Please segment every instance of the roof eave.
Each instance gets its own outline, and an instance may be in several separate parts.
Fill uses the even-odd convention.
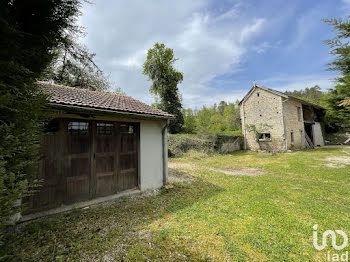
[[[49,106],[57,108],[72,109],[80,111],[94,112],[105,113],[123,115],[151,118],[164,119],[173,119],[176,117],[174,116],[166,116],[153,114],[141,113],[127,111],[103,109],[97,108],[80,106],[64,104],[56,103],[49,102]]]

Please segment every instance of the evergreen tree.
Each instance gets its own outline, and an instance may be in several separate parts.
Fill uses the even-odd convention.
[[[67,33],[65,39],[56,50],[56,56],[55,58],[47,70],[44,80],[53,80],[55,83],[74,87],[96,91],[108,91],[112,85],[109,79],[98,66],[94,60],[96,54],[90,53],[87,47],[79,43],[75,39],[81,37],[85,34],[84,29],[80,27],[76,27],[74,30]]]
[[[80,0],[49,0],[45,1],[35,0],[28,1],[20,0],[6,0],[0,2],[0,135],[0,224],[2,228],[6,220],[23,207],[15,205],[16,201],[21,199],[29,194],[35,182],[36,167],[35,163],[38,158],[38,151],[40,128],[40,120],[41,110],[46,104],[45,96],[41,94],[40,88],[35,81],[40,78],[44,70],[48,67],[55,55],[56,47],[65,40],[65,32],[73,28],[79,14]]]
[[[333,39],[324,41],[331,47],[331,54],[336,56],[335,60],[329,64],[329,70],[337,71],[342,75],[336,79],[336,84],[334,88],[330,90],[329,94],[327,96],[328,108],[327,115],[327,121],[334,127],[346,127],[350,126],[350,108],[348,105],[347,100],[350,96],[350,47],[349,43],[350,31],[350,16],[344,20],[342,19],[336,19],[324,20],[328,23],[337,31],[337,35]]]
[[[181,99],[177,85],[183,81],[183,74],[174,68],[174,64],[177,59],[174,56],[174,51],[170,48],[166,48],[164,44],[156,43],[153,48],[148,50],[147,58],[143,66],[143,74],[153,81],[149,91],[158,98],[156,105],[158,108],[174,115],[176,118],[170,122],[169,129],[169,133],[178,133],[182,131],[184,120],[182,113],[182,106]]]

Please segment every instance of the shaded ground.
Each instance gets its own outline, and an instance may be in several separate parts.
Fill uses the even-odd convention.
[[[318,252],[312,245],[313,224],[318,224],[319,231],[341,229],[350,236],[350,179],[349,166],[341,167],[336,169],[323,166],[328,157],[348,157],[349,148],[334,148],[303,151],[296,154],[282,154],[272,155],[241,151],[230,155],[217,155],[203,159],[182,158],[170,160],[170,185],[160,190],[149,192],[139,197],[125,198],[118,201],[97,207],[69,212],[25,225],[15,233],[8,235],[5,240],[5,245],[0,248],[0,257],[6,261],[327,261],[327,249]],[[252,168],[266,173],[261,176],[227,175],[221,171]],[[349,246],[341,252],[350,251]]]
[[[250,176],[255,176],[264,175],[266,172],[261,169],[257,168],[210,168],[209,170],[223,173],[227,175],[233,175]]]
[[[195,177],[192,176],[187,173],[176,168],[168,168],[168,182],[171,183],[191,183],[195,181]]]

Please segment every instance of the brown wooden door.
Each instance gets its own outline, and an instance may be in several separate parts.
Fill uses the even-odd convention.
[[[135,123],[126,123],[65,119],[57,119],[53,122],[57,125],[56,131],[49,131],[43,138],[41,146],[42,159],[39,164],[39,174],[38,178],[43,180],[43,185],[37,193],[31,197],[31,211],[38,210],[42,210],[59,206],[63,204],[70,204],[75,202],[87,200],[97,197],[109,195],[125,190],[137,187],[139,184],[138,178],[139,124]]]
[[[41,158],[39,162],[39,168],[38,179],[42,181],[41,187],[38,190],[29,200],[31,209],[29,211],[46,209],[58,206],[63,203],[66,194],[65,185],[66,178],[63,172],[66,160],[63,152],[66,150],[65,137],[60,131],[64,127],[64,122],[60,119],[53,119],[49,124],[55,126],[54,130],[47,130],[45,135],[42,138],[40,152]]]
[[[93,197],[99,197],[109,195],[116,193],[117,167],[117,141],[116,122],[93,121],[94,151],[94,180],[94,193]]]
[[[67,122],[67,166],[65,167],[66,181],[66,203],[71,203],[84,200],[88,200],[90,197],[91,159],[91,143],[92,139],[91,130],[92,132],[91,122],[80,120],[71,120]]]
[[[117,185],[118,191],[121,191],[134,188],[138,186],[138,152],[139,130],[139,125],[135,123],[119,123],[119,145],[118,143],[119,162],[118,174]]]

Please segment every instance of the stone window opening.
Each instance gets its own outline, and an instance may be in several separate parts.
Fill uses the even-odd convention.
[[[257,93],[257,97],[261,96],[260,95],[260,93]]]
[[[294,144],[294,134],[292,130],[291,135],[291,144]]]
[[[297,107],[297,109],[298,121],[302,121],[301,118],[302,120],[301,111],[301,107]]]
[[[258,136],[258,141],[262,142],[271,141],[271,134],[269,132],[265,132],[263,133],[259,133]]]

